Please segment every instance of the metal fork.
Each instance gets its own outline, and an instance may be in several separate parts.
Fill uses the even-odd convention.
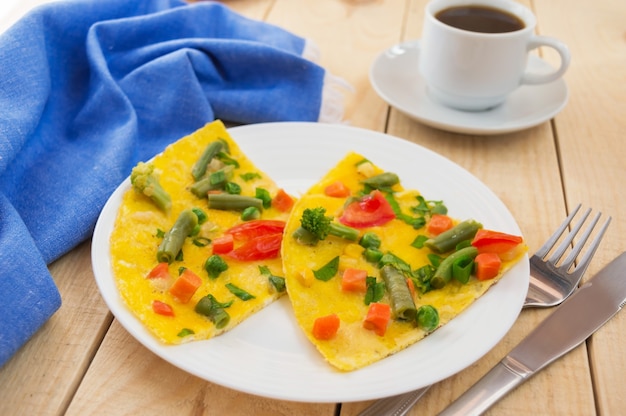
[[[528,292],[522,308],[539,307],[551,307],[560,304],[575,291],[602,239],[611,220],[610,215],[595,236],[586,252],[575,266],[574,263],[599,220],[602,213],[597,213],[573,247],[568,255],[561,263],[561,259],[589,216],[591,209],[587,209],[582,216],[555,250],[555,246],[581,207],[580,203],[548,239],[544,244],[530,259],[530,278]],[[404,416],[426,392],[431,386],[427,386],[420,389],[399,395],[380,399],[360,413],[358,416]],[[547,258],[552,250],[552,254]]]

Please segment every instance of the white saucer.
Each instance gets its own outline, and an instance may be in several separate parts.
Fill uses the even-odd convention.
[[[514,91],[502,105],[488,111],[476,112],[459,111],[444,106],[435,102],[428,97],[425,84],[418,72],[418,63],[420,52],[419,40],[393,46],[378,56],[370,69],[370,80],[376,92],[393,107],[422,123],[440,129],[459,133],[485,135],[508,133],[532,127],[549,120],[562,110],[568,99],[568,90],[563,78],[551,83],[534,86],[523,86]],[[553,68],[542,59],[530,54],[528,64],[533,71],[549,71]]]

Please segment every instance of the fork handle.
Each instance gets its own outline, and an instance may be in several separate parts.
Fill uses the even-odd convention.
[[[482,378],[448,407],[442,412],[438,416],[449,416],[458,415],[469,416],[480,415],[516,387],[528,378],[522,375],[506,364],[507,357],[494,367]]]

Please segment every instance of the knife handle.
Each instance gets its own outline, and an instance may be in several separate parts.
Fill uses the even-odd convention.
[[[519,368],[513,360],[506,357],[502,360],[475,384],[442,412],[438,416],[447,416],[460,415],[467,416],[480,415],[508,393],[527,379],[530,374],[525,368]]]

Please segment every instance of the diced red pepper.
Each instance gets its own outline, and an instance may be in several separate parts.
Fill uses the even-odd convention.
[[[234,246],[234,238],[232,234],[226,234],[221,237],[216,238],[212,240],[212,250],[213,254],[225,254],[233,250]]]
[[[277,234],[263,235],[250,239],[239,247],[226,254],[228,257],[243,261],[249,261],[269,259],[278,257],[281,248],[282,238],[282,234]]]
[[[152,304],[152,308],[155,313],[160,315],[173,317],[175,315],[172,307],[166,303],[163,302],[158,300],[153,300]]]
[[[475,235],[471,244],[478,249],[479,253],[488,252],[503,254],[513,249],[523,242],[522,237],[495,231],[483,229],[479,229]]]
[[[253,221],[248,221],[235,226],[226,231],[227,234],[231,234],[237,240],[245,240],[254,238],[260,236],[274,234],[282,234],[283,231],[286,224],[284,221],[276,220],[251,220]]]

